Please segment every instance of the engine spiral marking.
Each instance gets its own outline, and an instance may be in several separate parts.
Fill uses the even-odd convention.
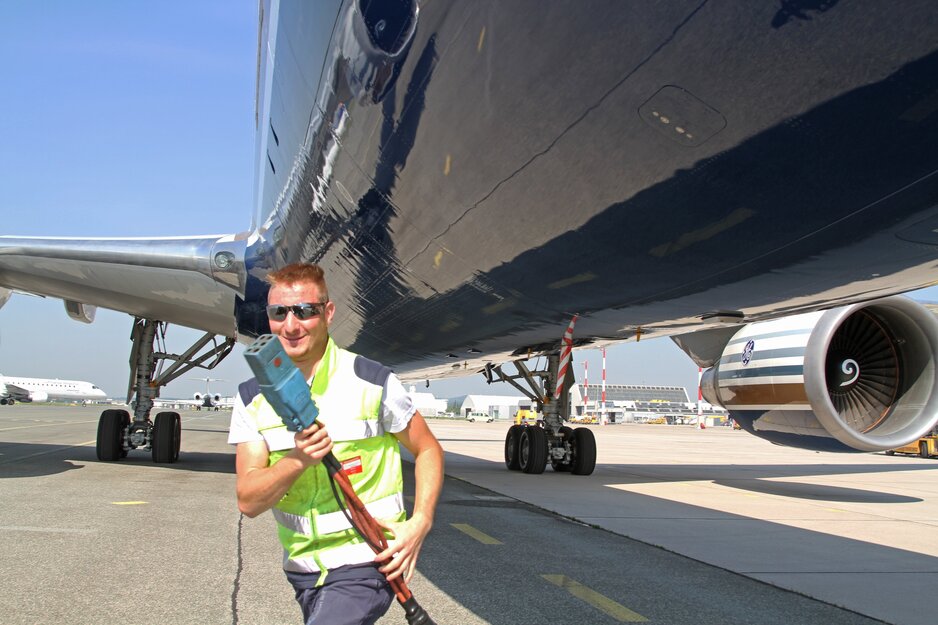
[[[852,375],[852,377],[840,384],[841,387],[848,386],[854,383],[859,378],[860,372],[858,363],[852,359],[845,359],[841,365],[842,372],[847,375]]]

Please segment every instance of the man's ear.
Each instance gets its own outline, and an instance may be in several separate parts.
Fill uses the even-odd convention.
[[[331,324],[335,311],[335,306],[332,301],[328,301],[325,306],[324,311],[326,322],[327,324]]]

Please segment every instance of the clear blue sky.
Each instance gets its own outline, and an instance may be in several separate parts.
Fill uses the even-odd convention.
[[[58,1],[7,3],[0,25],[0,52],[5,60],[0,122],[0,217],[0,234],[41,236],[150,236],[220,234],[244,231],[251,225],[257,1],[249,0],[149,3],[112,1],[94,2]],[[0,374],[92,380],[112,396],[122,396],[127,389],[131,317],[102,309],[92,326],[69,321],[60,301],[15,295],[0,312]],[[697,367],[666,338],[619,346],[607,352],[607,382],[685,386],[693,399],[697,382]],[[194,377],[223,378],[211,390],[230,394],[236,384],[250,376],[239,349],[214,371],[193,373],[165,388],[163,397],[187,396],[206,387]],[[507,385],[486,386],[480,376],[431,384],[430,390],[441,398],[471,392],[513,394]],[[589,361],[590,383],[600,383],[600,353],[593,350],[575,352],[575,373],[582,380],[584,358]],[[182,352],[197,334],[187,329],[170,327],[169,351]]]

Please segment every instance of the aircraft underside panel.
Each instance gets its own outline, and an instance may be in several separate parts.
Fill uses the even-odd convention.
[[[358,1],[334,6],[281,1],[264,111],[257,242],[249,251],[248,301],[238,325],[249,336],[263,331],[263,319],[248,307],[267,293],[258,277],[271,268],[302,259],[324,265],[340,312],[332,332],[342,343],[391,365],[409,379],[465,374],[521,354],[549,350],[572,313],[578,313],[577,346],[717,327],[708,314],[727,309],[749,322],[881,297],[929,285],[938,269],[938,154],[933,147],[938,136],[938,28],[930,2],[905,3],[901,12],[877,2],[837,3],[799,13],[776,3],[607,3],[584,10],[576,3],[431,2],[412,15],[413,3],[396,3],[384,23],[397,33],[389,50],[381,47]],[[308,22],[332,33],[323,68],[312,73],[302,59],[316,51],[297,26]]]

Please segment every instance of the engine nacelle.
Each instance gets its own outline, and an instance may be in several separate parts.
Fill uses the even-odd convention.
[[[48,393],[44,391],[31,391],[29,394],[29,402],[44,402],[48,401]]]
[[[938,385],[936,381],[938,345],[938,321],[930,311],[904,296],[884,299],[748,325],[737,332],[726,345],[720,359],[702,376],[701,389],[706,401],[725,407],[741,427],[762,438],[788,446],[835,451],[883,451],[904,445],[927,433],[938,421]]]

